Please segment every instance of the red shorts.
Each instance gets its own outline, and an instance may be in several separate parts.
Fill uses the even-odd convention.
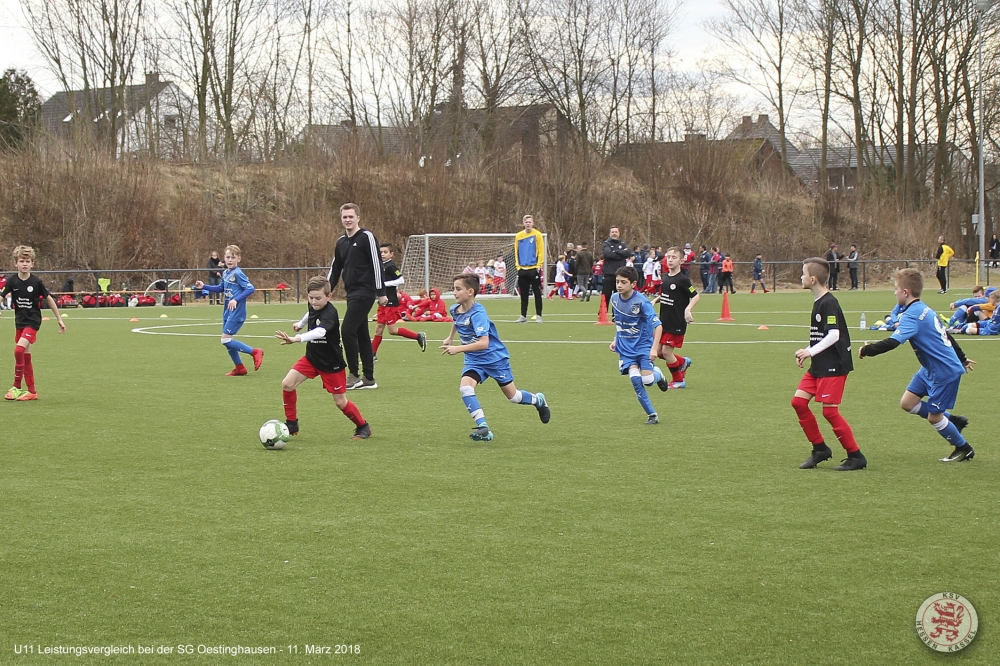
[[[496,286],[501,286],[505,283],[505,278],[501,276],[494,276],[493,281],[493,285]]]
[[[324,372],[317,370],[309,360],[303,356],[291,368],[310,379],[320,376],[324,387],[330,394],[342,394],[346,393],[346,375],[344,370],[333,373]]]
[[[392,325],[401,319],[401,306],[384,306],[380,305],[377,309],[377,316],[376,320],[378,324]]]
[[[38,330],[30,327],[26,327],[24,328],[17,328],[15,331],[15,345],[19,342],[22,337],[26,339],[30,344],[35,344]]]
[[[816,378],[806,371],[797,388],[814,396],[817,403],[836,405],[841,404],[846,383],[847,375],[823,377]]]
[[[679,349],[683,346],[684,336],[666,332],[661,334],[660,344],[669,346],[675,349]]]

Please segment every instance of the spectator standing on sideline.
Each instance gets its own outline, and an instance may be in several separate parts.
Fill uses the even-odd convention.
[[[689,277],[690,268],[695,259],[695,254],[690,243],[685,243],[681,266],[681,272],[687,277]]]
[[[711,253],[707,249],[706,245],[702,244],[700,246],[699,265],[700,275],[703,286],[702,293],[709,293]]]
[[[521,306],[520,315],[514,323],[522,323],[527,322],[527,313],[529,294],[534,289],[536,321],[542,324],[542,303],[543,299],[541,271],[544,265],[545,251],[544,239],[539,231],[534,228],[533,215],[524,215],[522,219],[523,230],[517,233],[514,240],[514,246],[515,264],[518,276],[518,289],[520,294]]]
[[[832,243],[828,252],[825,257],[829,265],[828,290],[833,291],[838,290],[838,283],[840,267],[839,260],[844,256],[837,253],[838,244]]]
[[[576,253],[575,244],[567,241],[565,253],[569,271],[568,278],[568,288],[571,296],[575,292],[577,283]]]
[[[577,285],[580,290],[580,296],[581,300],[590,301],[590,296],[591,284],[590,284],[594,258],[592,252],[589,251],[587,242],[583,242],[577,246],[576,257],[576,275]]]
[[[346,390],[359,389],[375,389],[373,349],[368,326],[369,313],[376,301],[384,307],[388,302],[382,277],[383,271],[378,241],[372,232],[360,226],[360,209],[356,204],[346,203],[340,207],[341,221],[346,233],[338,239],[328,275],[331,291],[343,276],[347,304],[341,328],[341,337],[349,373],[346,382]],[[359,357],[361,367],[359,376]]]
[[[212,285],[220,285],[224,263],[220,258],[217,251],[212,250],[207,265],[209,271],[207,284]],[[222,293],[209,291],[209,304],[222,304]]]
[[[939,294],[943,294],[947,293],[947,287],[948,267],[950,259],[956,252],[947,244],[946,245],[944,236],[939,236],[938,241],[939,245],[935,257],[937,260],[937,277],[940,287]]]
[[[709,269],[709,293],[719,293],[719,286],[718,282],[722,259],[722,254],[717,247],[712,247]]]
[[[1000,240],[996,234],[993,234],[989,247],[989,251],[991,262],[991,267],[997,268],[996,267],[1000,266]]]
[[[856,244],[851,244],[847,258],[851,283],[851,287],[850,290],[857,290],[859,282],[858,277],[859,253]]]
[[[626,265],[626,260],[633,256],[626,243],[620,241],[620,229],[613,225],[609,230],[609,237],[602,244],[602,254],[604,262],[602,269],[603,276],[602,297],[611,312],[610,301],[612,294],[616,293],[616,271]]]

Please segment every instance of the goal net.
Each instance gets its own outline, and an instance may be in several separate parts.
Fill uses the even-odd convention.
[[[479,261],[489,262],[502,254],[506,267],[503,289],[497,294],[491,288],[485,293],[497,295],[513,294],[517,283],[517,274],[514,256],[514,233],[494,233],[489,234],[434,234],[412,235],[407,239],[401,268],[405,282],[404,290],[412,295],[422,289],[438,288],[444,293],[450,292],[453,286],[453,278],[469,266],[476,267]],[[548,266],[547,258],[543,258],[543,283],[546,279]],[[547,242],[547,235],[543,233],[543,239]]]

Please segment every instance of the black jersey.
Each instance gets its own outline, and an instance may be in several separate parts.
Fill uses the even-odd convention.
[[[31,275],[23,281],[17,274],[13,274],[8,280],[4,288],[0,293],[0,297],[6,298],[6,294],[12,294],[12,306],[15,312],[15,325],[18,329],[28,327],[38,330],[42,322],[41,303],[49,294],[41,279],[35,275]]]
[[[401,272],[395,264],[393,260],[382,261],[382,281],[385,288],[385,295],[388,299],[386,306],[391,307],[395,307],[399,305],[397,290],[397,283],[402,277]]]
[[[326,330],[326,335],[318,340],[310,341],[306,344],[306,357],[315,368],[323,372],[332,373],[343,370],[346,366],[343,356],[341,347],[339,317],[337,310],[332,303],[328,303],[321,310],[315,310],[309,307],[307,331],[320,327]]]
[[[682,271],[675,275],[663,274],[661,292],[659,298],[660,306],[660,318],[663,328],[663,332],[678,335],[685,335],[687,324],[684,314],[686,309],[697,292],[689,278]]]
[[[830,329],[839,329],[840,335],[838,342],[812,357],[809,373],[815,377],[839,376],[848,374],[853,368],[849,330],[842,310],[837,299],[828,292],[814,302],[810,323],[810,347],[821,341]]]
[[[360,229],[352,236],[345,235],[338,239],[328,278],[333,288],[342,277],[348,300],[367,297],[373,299],[384,294],[384,286],[382,280],[381,261],[379,251],[379,244],[373,233],[365,229]]]

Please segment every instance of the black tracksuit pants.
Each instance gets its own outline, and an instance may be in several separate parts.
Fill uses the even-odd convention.
[[[341,330],[341,335],[345,358],[350,374],[361,376],[368,379],[373,379],[374,364],[371,340],[368,325],[368,318],[375,299],[368,296],[361,296],[348,299]],[[359,374],[359,356],[363,375]]]

